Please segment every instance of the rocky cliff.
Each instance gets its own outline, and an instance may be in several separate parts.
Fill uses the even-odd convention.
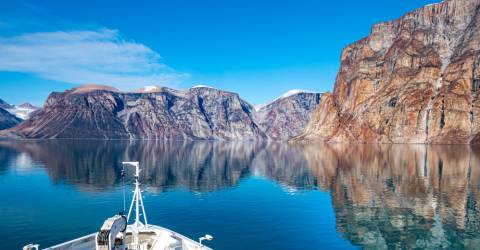
[[[273,139],[281,140],[285,140],[301,134],[311,117],[311,115],[319,103],[321,94],[297,90],[291,90],[275,100],[267,104],[257,107],[257,115],[259,123],[269,137]]]
[[[11,133],[28,138],[105,138],[138,139],[247,139],[266,138],[265,132],[261,131],[253,119],[253,107],[241,99],[237,94],[206,87],[192,88],[186,91],[179,91],[167,88],[161,88],[152,92],[147,91],[128,93],[120,92],[110,87],[98,86],[85,86],[60,93],[52,93],[46,102],[43,109],[34,113],[30,119],[10,131]]]
[[[142,139],[207,140],[221,139],[225,140],[282,139],[299,134],[304,128],[309,118],[320,98],[319,94],[299,92],[279,99],[262,108],[258,114],[252,106],[240,98],[238,94],[204,86],[199,86],[184,90],[178,90],[162,87],[155,87],[151,86],[131,92],[122,92],[108,86],[88,85],[61,92],[52,93],[47,100],[43,109],[34,112],[29,119],[20,125],[2,133],[5,137],[34,138],[93,138],[116,139]]]
[[[341,66],[336,79],[333,94],[324,95],[309,124],[298,140],[352,141],[358,142],[407,143],[480,143],[480,137],[480,9],[480,0],[447,0],[443,2],[429,5],[414,11],[396,20],[375,25],[369,36],[346,47],[341,54]]]

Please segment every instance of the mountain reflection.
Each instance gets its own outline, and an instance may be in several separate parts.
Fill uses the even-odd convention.
[[[140,161],[142,166],[142,182],[148,185],[150,191],[154,190],[161,191],[174,187],[183,187],[196,191],[213,191],[218,189],[237,185],[242,178],[254,175],[260,175],[277,181],[285,185],[301,188],[315,188],[315,183],[311,175],[306,161],[301,152],[296,149],[285,144],[279,144],[263,142],[244,142],[240,143],[222,142],[191,142],[131,141],[71,140],[49,140],[47,141],[0,141],[0,156],[14,158],[11,152],[16,152],[18,156],[26,153],[36,162],[41,162],[54,182],[64,182],[77,185],[83,188],[95,190],[107,187],[112,187],[122,181],[121,161]],[[0,167],[6,168],[11,159],[5,159]],[[10,164],[18,168],[18,164]],[[129,170],[127,177],[132,174]]]
[[[480,196],[480,149],[467,146],[383,145],[347,145],[343,144],[321,145],[292,145],[280,143],[256,142],[171,142],[149,141],[97,141],[50,140],[46,141],[0,141],[0,175],[10,168],[33,169],[22,165],[35,164],[44,167],[53,181],[75,185],[87,190],[100,190],[121,184],[121,161],[140,161],[143,169],[142,178],[150,191],[162,192],[172,188],[180,187],[195,191],[206,192],[236,186],[242,179],[252,176],[261,176],[294,189],[319,189],[331,192],[336,221],[337,230],[353,244],[367,248],[476,248],[480,243],[480,214],[478,204]]]
[[[467,146],[382,145],[334,145],[322,146],[320,152],[318,146],[310,145],[304,147],[303,152],[322,189],[331,191],[336,218],[337,230],[347,237],[353,244],[368,248],[399,248],[403,249],[420,248],[477,248],[479,241],[479,184],[480,174],[479,161],[480,153],[478,149]]]

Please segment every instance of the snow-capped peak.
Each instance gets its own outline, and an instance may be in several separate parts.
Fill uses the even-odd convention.
[[[158,87],[153,85],[148,85],[150,86],[145,86],[144,85],[143,90],[147,92],[153,91],[158,89]]]
[[[304,93],[316,93],[312,91],[310,91],[297,89],[293,89],[288,91],[278,98],[276,100],[289,97],[297,94]]]
[[[199,84],[199,85],[192,86],[190,89],[201,88],[205,88],[216,89],[216,88],[206,85]]]
[[[139,89],[132,91],[135,93],[147,93],[160,92],[162,89],[163,88],[158,86],[152,85],[148,85],[143,87],[142,87]]]
[[[7,109],[6,110],[13,115],[23,120],[24,120],[28,119],[31,113],[39,109],[41,109],[29,103],[23,103],[23,104],[16,106],[12,105],[12,107]]]
[[[31,109],[36,110],[41,108],[39,107],[38,107],[30,103],[26,102],[27,103],[23,103],[19,105],[18,104],[18,108]]]

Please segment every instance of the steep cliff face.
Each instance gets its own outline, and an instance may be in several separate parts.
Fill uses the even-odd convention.
[[[33,114],[31,118],[9,132],[26,138],[102,138],[149,139],[253,139],[266,137],[253,120],[253,107],[244,101],[236,94],[206,87],[194,88],[184,91],[162,88],[154,92],[125,93],[112,89],[87,86],[60,93],[51,93],[43,109]]]
[[[311,117],[311,115],[319,103],[321,95],[320,93],[314,93],[296,90],[293,90],[286,93],[279,98],[265,105],[263,105],[257,108],[257,116],[261,126],[270,138],[278,140],[286,140],[300,134],[307,124]]]
[[[369,36],[345,48],[341,56],[341,67],[336,79],[333,94],[324,95],[309,124],[302,135],[296,138],[300,140],[318,139],[330,141],[380,142],[391,143],[476,143],[480,142],[480,45],[480,0],[447,0],[440,3],[429,5],[407,14],[399,19],[375,25]]]

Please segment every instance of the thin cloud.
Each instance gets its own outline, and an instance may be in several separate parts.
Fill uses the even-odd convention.
[[[0,71],[6,71],[30,73],[46,79],[76,84],[95,83],[112,85],[122,89],[126,89],[146,85],[174,85],[189,75],[177,72],[160,61],[160,55],[143,44],[124,40],[115,30],[107,29],[100,30],[64,31],[31,33],[10,37],[0,37]]]

